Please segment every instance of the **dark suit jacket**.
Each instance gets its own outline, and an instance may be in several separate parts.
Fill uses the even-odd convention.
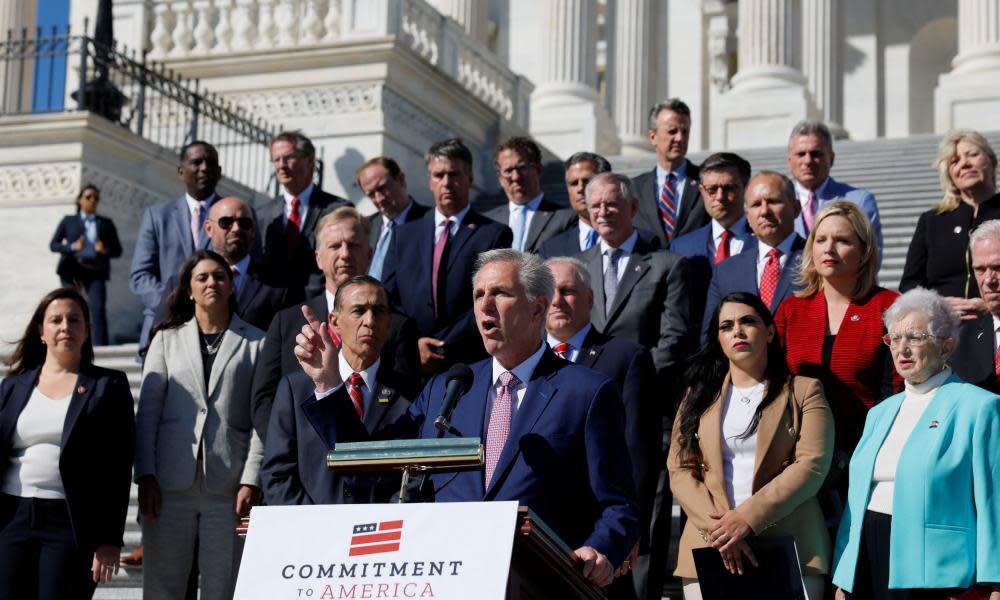
[[[541,244],[553,237],[575,226],[579,217],[574,210],[551,201],[543,195],[538,209],[532,217],[530,227],[525,234],[524,245],[524,250],[528,252],[538,252]],[[510,211],[508,201],[482,213],[487,217],[501,224],[509,226]]]
[[[431,285],[435,239],[434,211],[429,211],[422,219],[404,225],[396,230],[383,269],[383,283],[395,308],[415,321],[418,335],[434,337],[445,342],[444,354],[448,363],[473,361],[485,356],[485,350],[472,313],[472,275],[476,259],[480,253],[493,248],[510,247],[513,236],[509,228],[493,221],[473,210],[469,210],[456,233],[449,241],[442,259],[439,294],[442,311],[435,317]]]
[[[994,356],[994,331],[992,314],[980,315],[976,320],[962,322],[959,332],[956,348],[949,361],[951,367],[959,377],[968,382],[995,393],[1000,392],[1000,383],[995,375]]]
[[[748,239],[748,244],[740,254],[725,260],[716,267],[708,292],[702,324],[701,342],[705,341],[710,318],[724,296],[738,291],[760,294],[757,279],[757,266],[759,245],[756,237]],[[770,307],[772,313],[776,313],[781,302],[799,289],[794,283],[805,242],[800,236],[797,236],[792,248],[792,253],[781,272]]]
[[[377,212],[366,217],[370,227],[369,240],[370,246],[374,252],[382,233],[383,221],[381,213]],[[420,219],[431,209],[424,205],[418,203],[410,197],[410,210],[406,213],[405,224]]]
[[[899,286],[902,293],[919,286],[934,290],[944,296],[975,298],[981,294],[971,269],[971,261],[968,257],[969,232],[985,221],[1000,218],[1000,193],[981,204],[975,217],[970,206],[962,202],[955,210],[939,214],[933,208],[920,215],[908,249],[903,273]]]
[[[237,305],[236,314],[245,321],[263,331],[267,330],[274,315],[279,311],[301,301],[296,291],[283,286],[280,282],[264,273],[263,266],[251,260],[241,288],[237,296]],[[157,311],[157,322],[166,316],[166,301],[169,294],[177,284],[177,273],[167,281],[163,299]]]
[[[436,502],[478,501],[516,501],[531,508],[571,548],[589,545],[606,555],[613,565],[620,565],[640,535],[634,489],[623,431],[622,407],[615,384],[602,374],[563,360],[547,349],[527,384],[525,396],[513,416],[510,431],[489,487],[485,487],[483,470],[436,474],[430,477]],[[452,419],[452,426],[464,436],[480,437],[486,444],[487,399],[492,377],[492,358],[471,365],[475,377],[470,391],[460,398]],[[432,377],[417,401],[412,404],[407,419],[426,438],[438,437],[433,420],[439,414],[445,390],[446,374]]]
[[[543,259],[547,259],[555,257],[573,257],[581,253],[579,238],[579,229],[575,220],[572,225],[567,229],[553,236],[541,243],[538,249],[538,253]]]
[[[63,427],[59,468],[77,547],[90,553],[100,545],[123,546],[123,534],[129,501],[135,445],[135,427],[133,399],[125,373],[89,365],[81,368]],[[12,440],[18,419],[36,386],[41,367],[0,381],[0,457],[0,478],[4,477],[12,450]]]
[[[674,234],[674,238],[702,227],[709,222],[710,218],[705,210],[698,186],[699,168],[688,160],[684,189]],[[635,218],[635,226],[655,233],[660,242],[660,247],[669,248],[664,234],[657,204],[657,194],[656,167],[632,179],[639,198],[639,211]]]
[[[110,277],[110,259],[121,257],[122,249],[115,225],[111,219],[96,214],[97,239],[104,242],[106,253],[97,253],[95,257],[84,259],[87,268],[81,267],[78,253],[71,247],[84,233],[84,225],[79,214],[65,215],[57,228],[50,242],[50,250],[61,254],[57,268],[57,273],[62,279],[69,280],[98,279],[107,281]]]
[[[715,270],[715,251],[712,236],[712,225],[711,220],[707,225],[676,238],[671,242],[670,249],[687,258],[689,281],[689,297],[691,298],[692,322],[698,324],[703,321],[703,315],[709,287]],[[745,218],[742,218],[729,229],[744,244],[741,252],[749,250],[751,243],[755,241]]]
[[[316,264],[314,252],[316,244],[314,228],[322,216],[341,206],[353,206],[348,200],[328,193],[314,187],[309,199],[309,203],[297,245],[293,253],[289,256],[286,233],[285,208],[284,198],[280,195],[271,202],[256,210],[258,230],[264,232],[264,264],[271,272],[287,272],[290,288],[301,290],[302,296],[308,298],[322,293],[324,282],[323,275]]]
[[[144,304],[144,319],[139,347],[145,346],[157,310],[166,290],[165,284],[171,276],[177,275],[182,265],[196,249],[210,248],[210,241],[203,230],[199,230],[199,240],[193,241],[190,228],[191,218],[185,195],[178,198],[153,205],[145,210],[139,227],[131,266],[129,288]],[[206,215],[219,196],[215,195],[205,200],[204,209]]]
[[[584,339],[575,363],[592,369],[609,377],[617,384],[624,408],[625,441],[632,466],[632,474],[637,493],[640,523],[649,523],[652,517],[658,473],[666,458],[661,451],[661,416],[665,411],[660,405],[663,396],[656,392],[655,369],[649,352],[641,346],[626,339],[608,336],[592,328]],[[643,527],[643,541],[648,544],[648,527]]]
[[[587,266],[595,293],[591,319],[594,327],[605,334],[630,340],[650,350],[659,377],[663,383],[673,383],[673,376],[691,342],[690,313],[686,259],[670,251],[657,249],[654,236],[641,230],[633,251],[619,283],[614,303],[606,317],[603,289],[603,265],[600,243],[579,256]]]
[[[399,477],[346,477],[333,473],[327,466],[326,457],[337,443],[364,441],[377,436],[383,424],[392,423],[405,413],[410,404],[396,389],[383,383],[383,369],[381,365],[375,379],[378,383],[371,404],[366,409],[363,422],[358,418],[353,405],[344,388],[321,400],[315,400],[313,382],[300,370],[281,379],[271,413],[261,469],[261,479],[265,501],[270,505],[296,505],[386,502],[399,487]]]
[[[266,416],[263,420],[254,424],[262,436],[266,433],[268,425],[266,418],[270,411],[281,379],[293,373],[301,373],[301,368],[294,356],[295,338],[307,321],[302,315],[301,304],[280,311],[275,315],[267,331],[265,343],[260,353],[254,375],[252,396],[255,413]],[[416,344],[417,336],[413,321],[395,312],[388,336],[380,356],[380,378],[409,398],[415,397],[421,389],[419,366],[419,357]],[[314,297],[305,303],[319,319],[323,319],[327,312],[326,298],[325,294]]]

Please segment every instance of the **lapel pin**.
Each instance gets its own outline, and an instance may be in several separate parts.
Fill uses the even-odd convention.
[[[391,388],[383,387],[378,397],[378,404],[385,404],[389,403],[390,399],[394,392]]]
[[[931,429],[939,427],[940,423],[936,420],[932,420],[930,423],[929,428],[931,428]]]
[[[591,356],[595,356],[596,354],[596,350],[592,348],[592,349],[589,350],[589,355]]]
[[[977,334],[977,338],[975,339],[979,340],[983,338],[984,333],[981,329]]]
[[[860,321],[860,315],[856,314],[855,314],[851,316],[851,321],[854,322]]]
[[[80,385],[79,387],[78,385],[77,392],[78,394],[82,394],[86,392],[86,387],[82,385]]]
[[[955,234],[960,234],[962,230],[962,227],[957,225],[958,226],[955,226],[953,231],[954,231]]]
[[[476,228],[476,224],[474,223],[470,223],[466,226],[471,230]]]
[[[634,269],[635,272],[639,272],[641,271],[641,267],[640,265],[636,265]]]
[[[796,431],[794,427],[789,427],[787,431],[790,436],[793,437],[796,435]]]

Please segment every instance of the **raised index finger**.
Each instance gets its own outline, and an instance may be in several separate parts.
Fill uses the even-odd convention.
[[[310,328],[315,332],[320,333],[324,323],[318,320],[308,305],[304,304],[301,306],[302,313]]]

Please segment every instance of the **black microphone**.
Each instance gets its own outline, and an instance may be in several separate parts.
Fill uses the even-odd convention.
[[[457,363],[450,368],[446,375],[446,387],[444,399],[439,415],[434,422],[436,428],[443,434],[451,429],[450,420],[460,397],[468,391],[472,384],[474,376],[470,368],[465,364]]]

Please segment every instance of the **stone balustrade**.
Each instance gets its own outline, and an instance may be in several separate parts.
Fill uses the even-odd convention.
[[[505,120],[526,128],[531,86],[478,41],[468,35],[461,24],[441,14],[424,0],[155,0],[153,4],[153,25],[149,38],[150,58],[167,62],[222,58],[235,54],[254,55],[325,48],[346,43],[354,44],[394,38],[487,105]]]

